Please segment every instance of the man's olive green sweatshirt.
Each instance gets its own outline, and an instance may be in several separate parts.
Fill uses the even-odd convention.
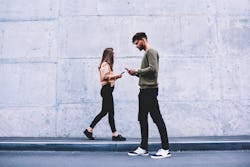
[[[158,84],[157,80],[158,78],[159,60],[159,56],[157,51],[151,48],[147,50],[144,55],[141,64],[141,68],[138,70],[136,75],[139,77],[139,85],[141,89],[154,88],[158,88]]]

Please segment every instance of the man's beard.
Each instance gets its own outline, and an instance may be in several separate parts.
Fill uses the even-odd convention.
[[[141,50],[145,50],[145,46],[143,45],[139,48],[140,52]]]

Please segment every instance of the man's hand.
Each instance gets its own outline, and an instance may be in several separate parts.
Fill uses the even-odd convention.
[[[128,69],[128,73],[133,76],[137,74],[135,73],[138,72],[134,69]]]

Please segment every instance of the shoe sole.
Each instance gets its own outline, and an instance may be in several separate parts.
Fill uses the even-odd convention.
[[[125,140],[116,140],[112,139],[112,141],[127,141]]]
[[[149,153],[145,154],[136,154],[128,153],[128,156],[135,156],[133,157],[138,156],[149,156]]]
[[[171,153],[170,155],[164,156],[151,156],[152,159],[160,159],[167,158],[171,157]]]

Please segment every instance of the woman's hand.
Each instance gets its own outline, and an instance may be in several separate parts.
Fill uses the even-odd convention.
[[[122,74],[119,74],[115,76],[115,79],[118,79],[122,77]]]

